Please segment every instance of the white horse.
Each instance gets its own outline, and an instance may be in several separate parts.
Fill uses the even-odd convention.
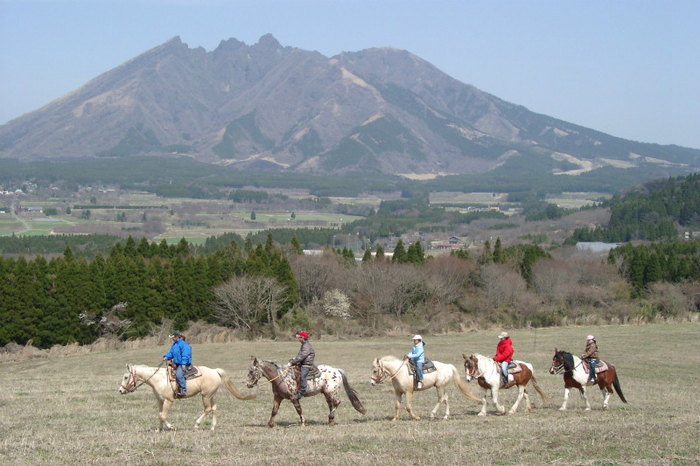
[[[151,387],[159,405],[158,417],[160,422],[159,430],[167,429],[174,430],[173,426],[167,422],[167,414],[173,402],[176,398],[177,382],[170,380],[165,367],[153,367],[142,365],[133,365],[127,364],[119,389],[120,394],[131,393],[145,383]],[[203,414],[195,421],[194,430],[198,428],[207,414],[212,413],[211,431],[217,426],[216,406],[214,397],[218,389],[223,385],[237,398],[243,400],[254,399],[255,395],[244,395],[239,392],[224,370],[219,368],[214,369],[204,366],[197,366],[202,375],[186,381],[188,398],[201,393],[204,410]]]
[[[392,421],[396,421],[399,417],[402,398],[406,394],[406,410],[415,421],[421,419],[412,410],[412,402],[413,394],[416,389],[414,385],[414,377],[409,371],[407,358],[402,360],[392,356],[386,356],[381,358],[375,358],[373,362],[373,368],[371,380],[371,385],[379,384],[388,381],[392,382],[395,395],[395,414]],[[474,401],[482,401],[469,391],[467,384],[463,382],[455,366],[437,361],[432,361],[436,368],[434,372],[424,372],[423,385],[421,391],[433,387],[437,389],[438,402],[431,412],[430,419],[434,419],[441,403],[445,404],[445,412],[444,419],[448,419],[450,414],[448,398],[445,388],[451,381],[464,396]]]
[[[482,389],[482,408],[478,415],[484,417],[487,413],[487,401],[486,394],[490,390],[493,404],[501,414],[505,414],[505,407],[498,403],[498,391],[502,386],[501,365],[490,358],[477,353],[468,357],[463,353],[465,369],[465,378],[467,382],[475,378]],[[531,412],[532,408],[526,386],[531,379],[533,386],[542,398],[545,405],[549,404],[549,399],[539,386],[534,376],[532,364],[521,361],[514,361],[518,367],[517,371],[508,375],[508,386],[514,383],[518,388],[518,397],[507,414],[516,414],[520,402],[524,396],[526,403],[526,413]]]

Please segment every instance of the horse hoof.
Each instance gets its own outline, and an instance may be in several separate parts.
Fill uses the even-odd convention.
[[[589,407],[585,408],[585,411],[591,411],[591,409],[592,408]]]
[[[559,411],[566,411],[566,408],[565,407],[561,407],[560,409],[559,407]]]
[[[479,411],[478,416],[486,416],[486,413],[482,412],[480,412]]]
[[[510,410],[506,413],[509,415],[513,415],[515,412],[516,411]]]

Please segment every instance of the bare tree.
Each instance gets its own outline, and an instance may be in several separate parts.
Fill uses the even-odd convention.
[[[284,301],[284,295],[285,287],[272,277],[255,276],[237,276],[214,288],[214,294],[216,299],[211,305],[215,312],[216,318],[221,325],[236,328],[242,328],[255,331],[262,324],[267,321],[273,325],[276,314]]]
[[[322,256],[312,256],[294,255],[290,257],[290,265],[296,279],[300,305],[305,306],[323,298],[325,293],[335,288],[340,288],[342,277],[344,270],[334,258]]]

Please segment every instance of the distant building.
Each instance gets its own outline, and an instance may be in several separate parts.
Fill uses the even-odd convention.
[[[596,253],[606,253],[615,248],[621,245],[621,243],[615,243],[593,242],[579,242],[575,245],[577,250],[588,251]]]

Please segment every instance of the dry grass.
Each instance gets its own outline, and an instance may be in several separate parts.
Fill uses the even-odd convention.
[[[392,338],[345,341],[314,341],[318,363],[344,368],[368,410],[364,417],[352,409],[344,394],[333,427],[328,427],[326,402],[319,396],[302,400],[308,425],[302,429],[292,405],[284,401],[274,429],[265,428],[272,407],[269,385],[255,390],[259,396],[253,401],[240,401],[225,393],[219,396],[219,424],[216,432],[190,430],[201,409],[200,399],[177,401],[168,418],[180,430],[157,433],[155,397],[146,385],[123,397],[117,391],[126,362],[158,365],[168,345],[39,358],[2,363],[3,375],[0,384],[0,464],[22,465],[120,465],[126,462],[142,465],[322,464],[326,465],[457,464],[697,464],[700,460],[698,399],[700,351],[699,323],[655,325],[557,328],[512,331],[517,357],[532,363],[541,386],[552,399],[552,406],[543,408],[533,389],[534,413],[498,417],[490,406],[487,418],[476,417],[479,407],[450,389],[452,417],[449,421],[428,421],[428,414],[435,402],[435,390],[417,394],[414,403],[423,420],[411,422],[404,410],[401,420],[392,424],[393,396],[384,386],[369,387],[372,358],[389,354],[400,356],[410,348],[410,335]],[[585,413],[583,401],[573,392],[568,412],[558,412],[563,393],[563,378],[547,374],[554,346],[579,353],[589,332],[597,335],[603,358],[617,365],[627,406],[614,394],[608,412],[602,411],[600,393],[591,393],[594,410]],[[196,363],[225,368],[240,390],[248,392],[243,383],[251,355],[282,362],[297,353],[296,342],[234,342],[193,344]],[[493,353],[497,332],[471,332],[462,334],[432,337],[425,334],[428,358],[461,366],[461,352]],[[513,403],[514,391],[504,393],[507,403]]]

